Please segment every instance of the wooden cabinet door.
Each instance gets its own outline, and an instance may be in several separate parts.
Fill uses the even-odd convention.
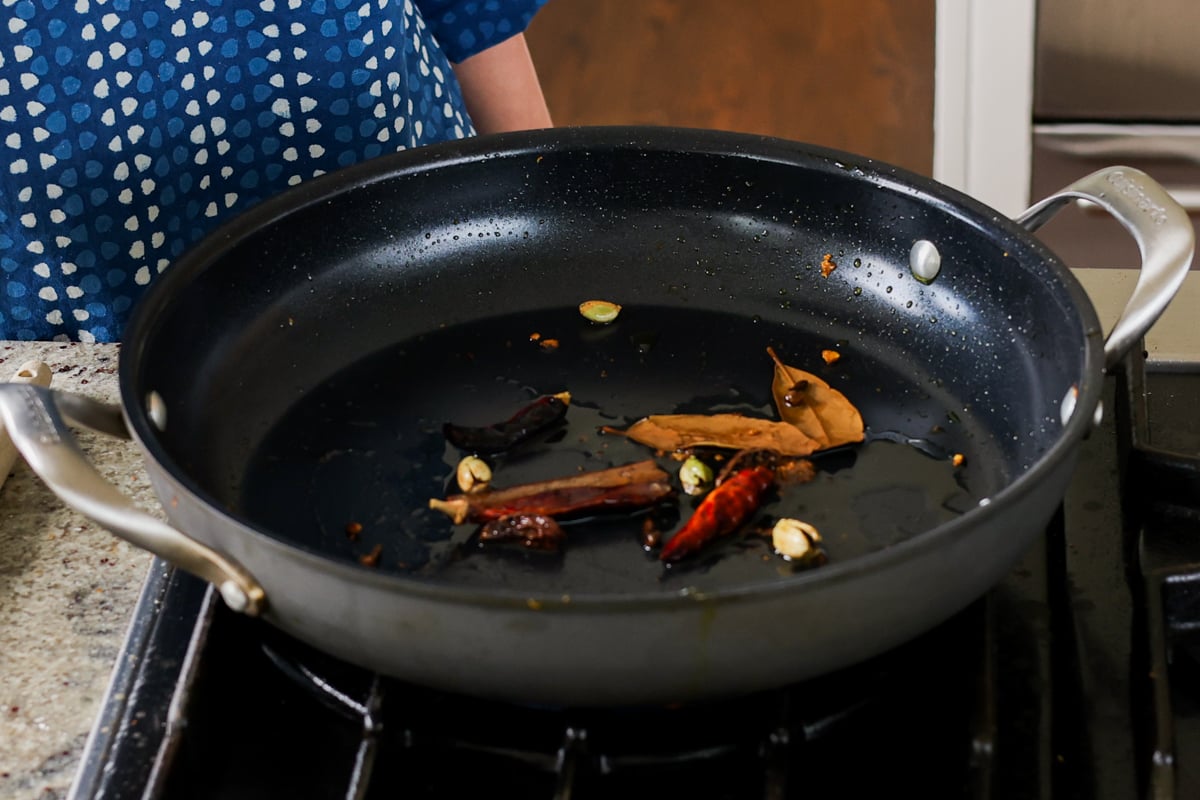
[[[759,0],[737,4],[726,0],[551,0],[534,19],[527,36],[556,125],[615,124],[677,125],[757,133],[830,146],[930,174],[932,162],[934,38],[934,0]]]

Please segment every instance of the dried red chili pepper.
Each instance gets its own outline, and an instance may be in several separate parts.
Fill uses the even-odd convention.
[[[762,466],[755,466],[737,471],[708,494],[682,528],[664,546],[659,556],[661,561],[674,562],[699,549],[712,539],[734,532],[747,521],[761,505],[766,494],[774,484],[775,477],[773,469]]]
[[[506,421],[482,427],[472,427],[446,423],[443,427],[444,436],[453,445],[465,451],[483,454],[495,454],[511,449],[562,420],[566,414],[571,394],[564,392],[558,394],[542,396],[520,409]]]
[[[581,487],[555,490],[518,499],[506,505],[481,510],[480,515],[486,519],[515,514],[536,514],[560,517],[566,517],[588,513],[624,511],[648,507],[673,494],[673,489],[667,481],[632,484],[618,487]]]
[[[479,532],[480,541],[484,543],[518,541],[529,549],[556,550],[565,538],[565,533],[554,518],[540,514],[514,514],[489,521],[482,526]]]

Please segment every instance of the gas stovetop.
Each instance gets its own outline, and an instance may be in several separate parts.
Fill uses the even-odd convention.
[[[1200,466],[1184,454],[1200,454],[1200,368],[1148,373],[1135,353],[1121,373],[1108,379],[1105,422],[1085,441],[1076,475],[1060,512],[1009,578],[950,621],[890,653],[838,673],[771,692],[690,707],[590,710],[519,707],[440,692],[387,679],[328,657],[255,620],[229,613],[203,582],[160,564],[148,580],[121,661],[74,787],[75,797],[449,797],[481,795],[562,798],[694,796],[708,798],[851,797],[911,790],[927,797],[1000,798],[1179,798],[1200,796]]]

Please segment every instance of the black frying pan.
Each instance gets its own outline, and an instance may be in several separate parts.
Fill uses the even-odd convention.
[[[1191,263],[1192,233],[1185,214],[1144,174],[1118,167],[1085,179],[1027,215],[1032,228],[1070,198],[1086,197],[1116,213],[1143,245],[1146,278],[1106,350],[1093,307],[1067,269],[1021,225],[932,181],[863,158],[784,141],[728,133],[612,127],[509,134],[401,153],[314,180],[237,218],[182,257],[141,302],[120,355],[123,411],[174,528],[129,510],[76,461],[57,412],[101,428],[121,429],[113,412],[27,387],[0,387],[0,409],[23,453],[62,496],[115,530],[215,582],[229,602],[343,658],[419,683],[523,702],[604,705],[683,701],[776,686],[844,666],[888,649],[947,618],[1000,580],[1039,533],[1061,499],[1099,400],[1103,372],[1159,315]],[[485,424],[503,418],[538,394],[571,391],[567,424],[496,460],[496,484],[507,486],[656,456],[641,445],[597,431],[655,413],[726,410],[773,417],[769,348],[830,382],[859,407],[868,427],[866,442],[818,456],[815,481],[779,490],[755,520],[797,515],[823,533],[829,563],[802,570],[774,556],[767,537],[733,534],[669,569],[641,547],[639,516],[608,515],[569,524],[567,545],[555,554],[479,545],[472,530],[428,509],[428,499],[447,494],[460,453],[441,436],[442,423]],[[617,322],[601,327],[581,318],[576,306],[591,298],[624,304]],[[941,270],[929,284],[915,279],[911,265],[918,242],[940,255]],[[690,514],[695,500],[682,495],[675,507],[655,512],[669,531]],[[827,277],[818,267],[825,253],[838,265]]]

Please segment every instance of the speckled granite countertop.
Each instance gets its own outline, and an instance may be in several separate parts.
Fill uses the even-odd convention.
[[[104,693],[152,557],[134,548],[67,508],[18,460],[0,491],[0,798],[42,798],[65,797],[73,780],[88,733],[102,705]],[[0,342],[0,380],[8,380],[24,362],[34,359],[46,362],[53,371],[52,386],[115,402],[119,396],[116,375],[118,345]],[[148,511],[158,507],[135,444],[81,431],[80,443],[102,473]]]

